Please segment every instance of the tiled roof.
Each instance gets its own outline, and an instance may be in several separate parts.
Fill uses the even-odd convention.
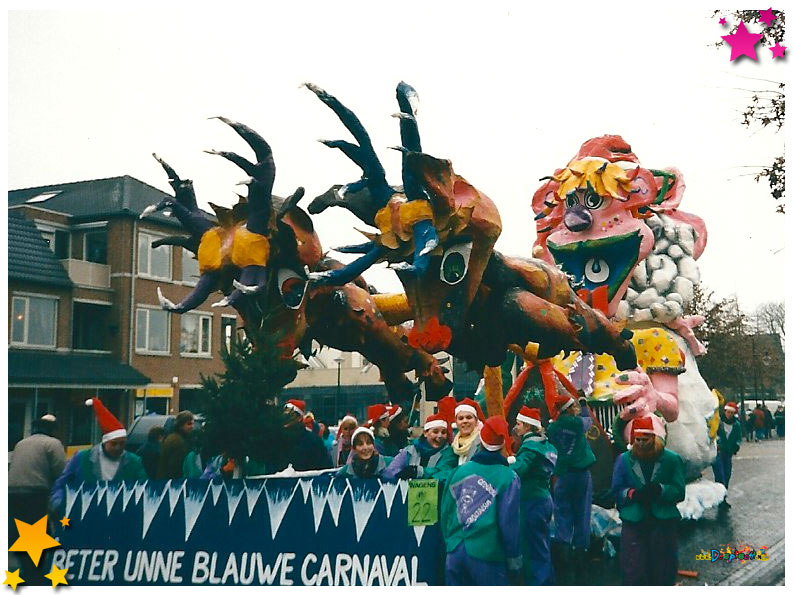
[[[111,216],[124,215],[140,215],[147,206],[159,203],[167,194],[130,176],[126,176],[51,185],[8,191],[9,207],[26,204],[73,216],[77,222],[104,219]],[[180,226],[175,218],[156,213],[147,216],[148,219],[175,226]],[[49,193],[55,194],[48,198]]]
[[[147,385],[151,380],[130,366],[119,362],[107,356],[76,354],[67,354],[9,349],[8,354],[8,369],[9,385],[18,385],[33,386],[37,385],[84,386],[100,388],[107,387],[127,388]]]
[[[71,280],[60,262],[56,257],[33,223],[25,218],[19,213],[9,212],[8,217],[8,279],[13,280],[69,287],[73,286]]]

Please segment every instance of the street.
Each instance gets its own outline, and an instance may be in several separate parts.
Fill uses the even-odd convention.
[[[743,442],[740,451],[733,459],[733,472],[728,495],[732,508],[724,512],[713,509],[707,512],[701,520],[684,522],[679,535],[679,569],[698,571],[697,578],[680,577],[683,585],[770,585],[783,584],[784,572],[784,494],[785,478],[784,455],[785,441],[777,438],[754,443]],[[711,551],[728,545],[732,548],[748,546],[757,551],[760,546],[768,546],[769,560],[732,561],[728,563],[721,561],[712,562],[695,559],[702,550]],[[705,478],[714,479],[709,468],[704,473]]]

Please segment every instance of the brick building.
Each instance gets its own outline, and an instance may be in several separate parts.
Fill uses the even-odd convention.
[[[163,200],[165,193],[131,177],[125,176],[9,191],[8,239],[9,385],[9,448],[30,432],[31,421],[49,411],[57,415],[61,436],[67,445],[88,444],[98,436],[91,411],[82,403],[89,397],[97,394],[122,421],[128,424],[145,410],[163,413],[193,406],[201,376],[221,371],[220,344],[229,341],[241,323],[232,308],[210,308],[215,295],[190,314],[176,315],[160,309],[156,293],[157,286],[176,303],[189,293],[197,280],[198,267],[193,255],[179,247],[167,246],[151,249],[152,240],[180,232],[179,222],[160,213],[138,219],[145,207]]]

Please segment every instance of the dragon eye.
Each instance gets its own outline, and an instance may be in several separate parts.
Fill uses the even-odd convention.
[[[291,309],[298,309],[302,303],[305,293],[307,282],[291,269],[279,269],[277,279],[279,291],[286,306]]]
[[[596,194],[588,193],[584,198],[583,202],[585,206],[589,209],[594,210],[600,208],[604,203],[604,199],[600,196]]]
[[[579,200],[575,193],[572,193],[567,196],[565,201],[566,203],[566,207],[570,208],[576,205],[577,204],[579,204]]]
[[[440,269],[440,279],[450,285],[454,285],[462,281],[466,274],[472,247],[472,242],[454,245],[447,249],[442,258]]]

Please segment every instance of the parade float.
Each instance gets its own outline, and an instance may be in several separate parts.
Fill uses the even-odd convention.
[[[448,384],[435,354],[449,352],[485,376],[486,410],[513,418],[519,405],[539,399],[547,419],[555,399],[584,396],[598,422],[590,438],[605,470],[614,458],[613,442],[636,415],[659,413],[657,423],[668,423],[669,447],[679,449],[693,478],[710,462],[714,450],[707,424],[717,406],[694,366],[694,355],[703,351],[691,331],[697,320],[683,316],[698,274],[694,262],[705,246],[705,227],[699,219],[676,211],[684,189],[680,172],[644,170],[619,136],[589,141],[567,167],[557,171],[534,196],[539,231],[533,257],[506,256],[493,249],[502,227],[495,203],[454,171],[450,162],[423,153],[416,121],[416,92],[403,82],[397,87],[402,159],[402,186],[390,186],[366,131],[354,113],[321,88],[306,86],[341,119],[356,141],[322,141],[360,165],[363,175],[357,182],[335,186],[313,200],[307,211],[316,216],[330,206],[345,207],[375,231],[364,232],[367,242],[340,248],[340,252],[362,255],[346,266],[325,256],[309,215],[297,206],[302,190],[282,201],[271,196],[275,169],[268,143],[248,127],[223,118],[256,152],[256,164],[230,152],[216,152],[248,173],[248,196],[231,209],[215,206],[217,222],[198,209],[191,184],[160,159],[176,195],[151,208],[171,210],[190,235],[159,240],[192,250],[199,260],[201,278],[193,293],[179,305],[161,297],[162,307],[175,312],[189,312],[216,291],[243,316],[246,327],[277,331],[283,358],[315,341],[344,350],[358,350],[377,365],[394,400],[404,401],[415,390],[404,374],[414,370],[430,401],[446,395]],[[225,481],[187,480],[88,483],[66,487],[65,514],[80,521],[58,535],[62,545],[55,553],[55,562],[70,567],[70,584],[212,584],[401,585],[438,584],[441,576],[441,538],[435,516],[419,513],[435,506],[434,487],[336,477],[330,472],[296,473]],[[405,295],[377,295],[360,276],[376,262],[388,262],[402,283]],[[505,396],[500,367],[507,357],[517,357],[524,367]],[[707,497],[688,489],[689,517],[710,504]]]
[[[632,332],[639,368],[627,375],[621,374],[608,354],[577,353],[555,357],[554,366],[569,376],[577,390],[586,395],[601,424],[619,445],[627,442],[633,418],[654,413],[653,423],[667,425],[667,447],[682,455],[688,479],[687,499],[678,506],[684,518],[698,518],[705,509],[719,504],[725,493],[722,485],[699,479],[702,470],[711,464],[717,452],[713,429],[718,403],[698,371],[695,357],[705,353],[705,347],[696,339],[693,330],[704,319],[686,314],[700,276],[696,262],[707,242],[706,225],[700,217],[678,210],[685,191],[683,175],[677,168],[649,169],[643,167],[629,145],[619,136],[606,136],[587,140],[566,167],[556,170],[534,194],[532,204],[538,226],[534,252],[549,262],[557,263],[568,274],[581,297]]]

